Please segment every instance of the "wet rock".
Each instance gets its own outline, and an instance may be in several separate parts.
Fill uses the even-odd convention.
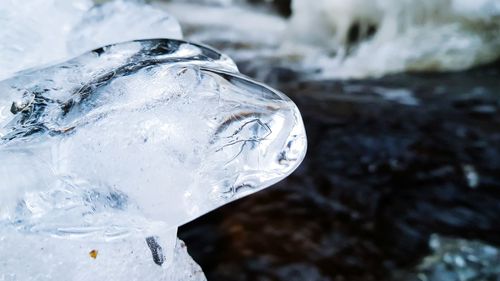
[[[500,249],[496,247],[477,241],[442,237],[438,235],[433,235],[429,243],[433,253],[424,258],[421,264],[417,267],[417,271],[409,274],[408,273],[400,275],[396,274],[393,278],[395,280],[420,281],[439,281],[443,280],[452,281],[471,281],[490,280],[495,281],[500,280]]]

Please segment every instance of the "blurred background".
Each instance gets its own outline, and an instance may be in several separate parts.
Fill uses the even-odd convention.
[[[190,254],[201,266],[209,281],[500,281],[500,0],[141,0],[169,13],[172,17],[151,8],[119,1],[103,9],[91,8],[95,2],[102,4],[110,0],[46,0],[30,1],[0,0],[0,29],[0,81],[17,71],[67,58],[102,45],[141,38],[172,37],[181,39],[181,32],[174,17],[180,21],[184,39],[216,47],[235,60],[241,72],[283,92],[294,101],[302,112],[309,142],[307,158],[295,173],[277,185],[218,209],[180,228],[178,236],[186,242]]]
[[[500,0],[274,0],[152,1],[166,10],[180,21],[186,39],[210,45],[234,57],[242,73],[269,84],[290,96],[301,109],[309,138],[308,154],[304,163],[291,177],[273,187],[217,210],[182,227],[178,236],[187,243],[190,254],[201,265],[209,280],[358,281],[379,280],[427,281],[500,280]]]

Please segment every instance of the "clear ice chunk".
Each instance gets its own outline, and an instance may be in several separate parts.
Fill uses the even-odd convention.
[[[82,53],[105,45],[138,39],[157,38],[168,38],[181,39],[182,35],[179,23],[164,11],[148,5],[137,3],[133,1],[117,0],[98,5],[94,5],[92,0],[27,0],[23,1],[13,0],[1,0],[0,5],[0,80],[8,78],[16,72],[24,69],[66,60]]]
[[[306,135],[299,111],[292,101],[281,93],[241,75],[232,59],[207,47],[175,39],[152,39],[134,41],[106,46],[48,68],[25,71],[14,77],[0,82],[0,260],[0,280],[204,280],[202,272],[189,258],[175,237],[177,227],[226,203],[269,186],[289,175],[302,162],[306,149]]]

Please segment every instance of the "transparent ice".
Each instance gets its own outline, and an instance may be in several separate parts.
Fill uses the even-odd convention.
[[[281,93],[241,75],[231,59],[207,47],[174,39],[149,39],[110,45],[50,67],[25,71],[0,83],[0,271],[0,280],[205,280],[202,271],[188,256],[182,243],[175,238],[177,227],[221,205],[271,185],[289,175],[302,161],[306,148],[306,137],[300,114],[294,103]]]

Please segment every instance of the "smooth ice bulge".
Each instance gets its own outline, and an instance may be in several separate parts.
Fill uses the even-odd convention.
[[[28,71],[0,83],[0,256],[0,280],[130,280],[203,280],[203,274],[189,258],[176,236],[176,227],[223,204],[271,185],[289,175],[302,161],[306,148],[306,137],[299,110],[286,96],[268,87],[242,76],[231,59],[207,47],[172,39],[152,39],[116,44],[94,50],[69,61],[43,69]]]

